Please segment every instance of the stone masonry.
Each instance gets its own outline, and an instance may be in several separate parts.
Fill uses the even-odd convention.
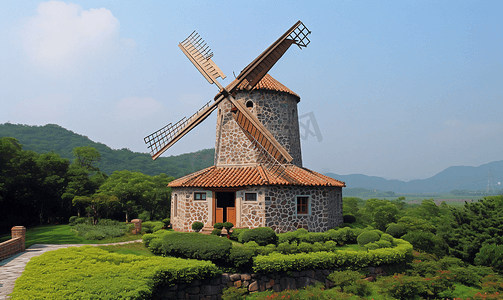
[[[250,93],[243,91],[237,93],[235,99],[250,107],[251,111],[271,133],[276,139],[289,153],[293,158],[292,164],[302,167],[302,163],[300,139],[297,106],[299,98],[293,95],[287,93],[265,90],[256,90]],[[232,116],[230,100],[219,103],[217,121],[215,155],[215,166],[236,165],[257,164],[258,154],[251,143],[234,120]]]

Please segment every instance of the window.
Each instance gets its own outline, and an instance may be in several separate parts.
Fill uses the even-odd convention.
[[[245,193],[245,201],[257,201],[257,194],[255,193]]]
[[[194,200],[199,201],[205,201],[206,199],[206,193],[204,192],[195,192],[194,195]]]
[[[177,194],[174,194],[174,198],[173,203],[174,201],[173,208],[173,214],[175,218],[177,215]]]
[[[253,107],[253,102],[250,100],[246,102],[246,107],[250,109],[254,108]]]
[[[310,214],[310,205],[309,196],[297,196],[297,214],[300,215],[304,214],[305,215]]]

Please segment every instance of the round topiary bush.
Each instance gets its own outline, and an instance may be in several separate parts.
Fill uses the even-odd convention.
[[[386,230],[387,235],[388,234],[389,234],[395,238],[399,238],[406,234],[406,228],[401,225],[393,223],[390,223]]]
[[[356,222],[356,217],[352,215],[343,215],[343,223],[352,223]]]
[[[374,231],[363,231],[357,238],[357,242],[359,246],[363,247],[364,245],[378,241],[380,238],[380,236]]]
[[[216,229],[223,229],[224,225],[224,223],[216,223],[212,226]]]
[[[192,229],[196,232],[199,232],[204,226],[205,225],[201,222],[196,221],[196,223],[195,221],[192,225]]]
[[[278,238],[275,232],[271,228],[267,227],[258,227],[260,228],[251,229],[246,231],[242,233],[241,237],[241,241],[244,243],[251,241],[254,241],[261,246],[265,246],[269,244],[274,244],[274,246],[277,242]]]
[[[231,230],[229,229],[233,228],[234,224],[230,222],[224,222],[223,225],[223,227],[227,229],[227,230]]]

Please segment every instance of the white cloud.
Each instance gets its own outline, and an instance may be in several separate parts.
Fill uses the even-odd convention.
[[[18,102],[14,107],[12,114],[13,120],[14,123],[29,124],[29,125],[36,124],[42,124],[53,123],[60,124],[64,122],[68,114],[68,105],[71,101],[71,97],[63,94],[54,94],[52,95],[46,95]]]
[[[134,40],[122,40],[118,38],[120,25],[119,21],[115,18],[110,10],[104,8],[84,10],[76,4],[53,1],[38,4],[37,15],[29,19],[20,32],[25,52],[33,63],[46,69],[58,71],[74,67],[75,65],[108,58],[119,48],[129,48],[135,46]]]
[[[115,105],[114,111],[114,115],[116,119],[122,121],[135,120],[139,120],[152,117],[157,116],[164,110],[164,105],[160,102],[152,98],[127,97],[121,100]]]

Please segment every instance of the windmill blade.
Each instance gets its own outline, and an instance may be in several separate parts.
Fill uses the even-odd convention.
[[[236,80],[226,87],[229,93],[233,93],[235,89],[245,78],[249,83],[246,89],[251,90],[267,73],[289,48],[292,44],[296,44],[299,48],[306,47],[310,42],[307,36],[311,33],[301,21],[298,21],[277,40],[245,68],[241,72],[236,79]]]
[[[233,117],[247,136],[250,135],[275,159],[281,163],[290,163],[293,159],[286,149],[281,145],[255,115],[250,112],[242,103],[236,100],[230,95],[226,98],[228,98],[235,107]]]
[[[222,96],[221,99],[210,104],[211,102],[209,102],[198,111],[188,118],[183,117],[180,121],[173,125],[171,123],[144,138],[145,142],[150,149],[150,153],[153,160],[157,159],[162,154],[180,139],[203,121],[216,109],[218,105],[224,98]]]
[[[179,47],[183,52],[200,72],[208,81],[211,84],[215,83],[219,86],[217,79],[219,76],[223,79],[227,78],[220,69],[211,59],[213,56],[213,54],[202,38],[195,31],[179,44]]]

